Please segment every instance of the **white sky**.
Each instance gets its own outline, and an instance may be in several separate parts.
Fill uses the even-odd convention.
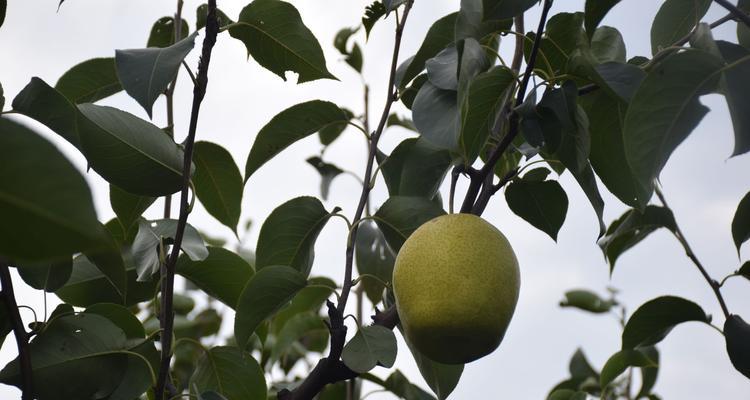
[[[620,332],[616,319],[559,308],[557,304],[567,289],[587,287],[603,294],[609,284],[622,290],[620,297],[631,311],[649,299],[666,294],[682,296],[700,303],[720,327],[724,321],[712,292],[674,239],[665,232],[657,232],[621,258],[612,277],[596,243],[597,226],[590,205],[568,174],[560,177],[570,199],[568,215],[557,243],[509,212],[501,195],[494,197],[484,216],[508,236],[521,263],[522,283],[519,305],[504,342],[496,352],[468,366],[452,398],[488,398],[541,399],[554,384],[568,377],[567,364],[575,349],[581,345],[597,369],[620,347]],[[301,85],[285,82],[246,58],[245,47],[225,33],[220,36],[212,60],[209,85],[199,124],[198,139],[217,142],[230,150],[242,171],[255,134],[275,114],[292,105],[312,99],[330,100],[361,113],[362,95],[360,80],[330,44],[338,28],[357,25],[367,1],[342,0],[292,1],[323,46],[330,70],[342,81],[316,81]],[[175,0],[67,0],[57,13],[57,0],[10,0],[5,24],[0,29],[0,80],[5,90],[7,110],[13,97],[36,75],[53,85],[68,68],[89,58],[114,56],[114,49],[144,47],[153,21],[174,12]],[[731,238],[730,223],[739,200],[750,188],[747,176],[750,164],[748,155],[727,159],[733,148],[733,132],[723,98],[708,95],[702,101],[713,110],[685,143],[678,148],[662,174],[663,189],[692,247],[714,277],[721,278],[740,266]],[[705,325],[690,323],[678,327],[660,345],[663,360],[655,391],[666,399],[749,399],[750,382],[731,367],[721,335]],[[256,221],[248,242],[254,245],[260,224],[274,208],[292,197],[318,194],[318,173],[303,161],[321,149],[316,137],[294,145],[255,174],[245,187],[242,218]],[[649,27],[661,1],[629,0],[618,5],[602,23],[620,28],[628,47],[628,56],[650,55]],[[371,113],[378,116],[383,105],[392,40],[393,20],[377,24],[365,49],[365,78],[372,88]],[[406,29],[401,60],[415,53],[432,21],[459,8],[459,0],[417,0]],[[340,281],[344,262],[345,226],[334,219],[319,237],[314,275],[328,275]],[[355,131],[348,131],[327,151],[325,159],[362,176],[364,169],[365,143]],[[351,216],[361,189],[352,177],[342,176],[334,181],[327,207],[341,206]],[[730,310],[750,320],[748,282],[734,278],[723,288]],[[182,72],[176,103],[177,136],[181,140],[186,132],[192,90]],[[87,174],[101,221],[114,216],[108,204],[108,187],[94,172]],[[197,207],[189,221],[200,229],[231,240],[232,233]],[[43,295],[15,281],[20,304],[31,305],[42,315]],[[401,346],[396,366],[415,382],[425,387],[407,349]],[[50,138],[84,171],[85,161],[75,149],[38,124],[28,123]],[[103,102],[147,118],[145,112],[123,92]],[[605,216],[608,223],[626,208],[600,186],[607,203]],[[388,152],[409,133],[396,127],[384,135],[381,148]],[[219,1],[219,6],[234,20],[247,0]],[[583,10],[583,0],[557,1],[552,12]],[[0,365],[15,357],[15,343],[10,335],[0,351]],[[734,22],[714,31],[716,37],[734,40]],[[187,0],[185,17],[194,28],[194,9],[203,1]],[[165,126],[163,97],[155,105],[155,124]],[[17,389],[0,385],[0,399],[21,398]],[[373,195],[375,206],[388,197],[381,179]],[[538,8],[527,14],[527,31],[537,26]],[[714,4],[705,20],[713,21],[725,13]],[[160,202],[146,214],[158,219]],[[191,65],[197,65],[196,51],[187,58]],[[510,59],[510,46],[502,46],[502,53]],[[386,377],[389,372],[376,367],[375,373]],[[22,312],[27,321],[33,320],[29,312]],[[384,394],[370,398],[391,398]],[[746,245],[744,259],[750,255]]]

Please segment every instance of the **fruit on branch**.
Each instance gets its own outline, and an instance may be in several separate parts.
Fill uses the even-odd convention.
[[[398,253],[393,272],[393,287],[398,312],[406,339],[424,355],[434,361],[449,364],[468,363],[489,354],[498,347],[512,318],[519,294],[520,276],[517,259],[507,239],[499,230],[478,216],[467,214],[451,214],[438,217],[422,225],[406,241]]]

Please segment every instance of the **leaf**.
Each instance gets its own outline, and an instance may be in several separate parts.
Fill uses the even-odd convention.
[[[582,350],[583,349],[578,348],[572,357],[569,363],[569,372],[573,378],[584,378],[593,377],[598,380],[599,374],[590,364]]]
[[[384,382],[384,388],[403,399],[408,400],[434,400],[434,397],[409,381],[399,370],[395,370]]]
[[[355,247],[355,257],[358,274],[362,275],[365,274],[372,275],[387,283],[391,282],[394,263],[395,261],[395,255],[385,240],[385,237],[375,223],[366,221],[358,225]],[[360,283],[363,287],[368,298],[373,304],[378,304],[382,298],[383,291],[385,288],[383,284],[372,278],[364,276]]]
[[[397,348],[396,338],[392,330],[386,328],[378,325],[362,326],[355,335],[345,346],[342,353],[342,360],[349,368],[358,373],[366,373],[377,365],[389,368],[394,364],[396,358]]]
[[[635,209],[629,210],[612,223],[608,229],[606,234],[598,243],[610,265],[610,272],[613,271],[616,260],[626,251],[634,246],[658,229],[663,227],[673,232],[677,229],[675,220],[671,210],[667,208],[650,205],[645,208],[643,213]]]
[[[392,196],[385,202],[375,214],[375,220],[389,245],[394,252],[398,253],[405,240],[420,226],[424,223],[434,218],[445,214],[444,210],[429,199],[418,197]]]
[[[305,276],[296,270],[286,266],[270,266],[259,270],[248,282],[241,295],[237,304],[234,326],[234,333],[239,347],[243,349],[248,346],[251,336],[262,322],[273,315],[286,305],[294,296],[298,292],[307,285]]]
[[[535,0],[483,0],[484,16],[486,20],[492,19],[495,20],[512,18],[521,14],[528,9],[535,5],[539,1]]]
[[[208,11],[208,4],[204,3],[199,6],[196,10],[196,30],[199,30],[205,27]],[[218,21],[220,27],[223,27],[234,22],[232,19],[227,16],[224,12],[217,8],[216,11],[216,17]]]
[[[405,88],[414,78],[424,70],[426,61],[435,56],[454,41],[455,25],[458,13],[454,12],[443,17],[438,20],[430,27],[417,52],[414,57],[400,65],[397,73],[396,86],[401,90]]]
[[[196,170],[193,180],[197,197],[209,213],[236,234],[240,216],[243,187],[243,182],[241,174],[230,153],[225,148],[210,142],[200,141],[195,143],[193,160],[196,166]]]
[[[175,33],[176,29],[175,24],[175,18],[171,16],[160,17],[153,25],[147,42],[147,48],[165,48],[175,44]],[[184,38],[188,37],[189,31],[188,23],[183,19],[181,20],[180,38]]]
[[[5,103],[4,91],[2,86],[0,83],[0,113],[3,110]]]
[[[565,300],[560,302],[560,307],[572,307],[597,314],[609,312],[616,302],[612,300],[605,300],[592,291],[581,289],[576,290],[572,290],[565,293]]]
[[[459,381],[464,369],[464,364],[443,364],[432,361],[420,353],[406,338],[402,331],[402,336],[412,354],[413,357],[421,374],[425,381],[439,400],[445,400],[453,392]],[[399,329],[401,330],[400,324]]]
[[[275,334],[278,335],[286,323],[296,315],[306,313],[317,313],[326,300],[333,294],[337,287],[336,283],[329,278],[321,277],[313,277],[308,279],[308,286],[299,291],[292,299],[288,306],[278,312],[271,321],[270,331]]]
[[[461,105],[461,124],[459,141],[465,165],[472,165],[484,147],[490,135],[494,130],[496,121],[506,96],[506,92],[515,81],[514,73],[506,67],[495,67],[488,71],[480,74],[471,80],[465,100]]]
[[[726,320],[724,326],[724,331],[726,342],[726,348],[730,359],[735,369],[750,379],[750,327],[739,315],[730,315]]]
[[[224,303],[232,309],[236,307],[243,289],[254,274],[253,267],[238,255],[226,249],[218,247],[208,247],[208,257],[199,261],[193,261],[185,254],[180,255],[175,268],[176,273],[184,277],[206,293]]]
[[[298,84],[319,79],[338,79],[327,70],[323,52],[317,40],[313,34],[304,24],[297,9],[292,5],[286,2],[278,0],[255,0],[246,6],[241,12],[235,26],[229,29],[230,35],[244,43],[249,54],[262,66],[285,80],[285,72],[290,70],[298,74]]]
[[[273,344],[269,358],[266,365],[273,365],[286,354],[292,350],[294,344],[307,335],[317,332],[328,335],[328,329],[319,315],[315,312],[305,312],[296,314],[284,323],[283,327],[279,331],[276,340]]]
[[[189,387],[196,395],[211,390],[229,399],[266,400],[267,394],[265,377],[261,368],[251,354],[234,347],[223,346],[214,347],[203,353],[191,378]]]
[[[605,388],[616,378],[624,372],[630,367],[654,367],[658,365],[646,356],[645,354],[638,349],[626,349],[618,352],[609,358],[602,369],[600,384],[601,388]]]
[[[635,92],[647,74],[638,66],[627,63],[613,62],[600,63],[594,67],[596,74],[601,80],[605,89],[618,98],[626,102],[630,102]],[[589,118],[594,118],[590,113]]]
[[[26,284],[38,290],[43,290],[47,292],[53,292],[64,286],[70,277],[72,272],[72,257],[56,263],[28,264],[17,266],[19,274]]]
[[[365,28],[366,35],[369,39],[369,34],[376,22],[382,18],[386,13],[386,9],[381,0],[376,0],[371,4],[367,6],[365,10],[365,14],[362,18],[362,24]]]
[[[750,280],[750,261],[746,261],[736,273]]]
[[[625,63],[626,59],[626,50],[623,38],[619,31],[615,28],[607,26],[597,28],[591,40],[591,53],[599,63],[610,62],[618,62]]]
[[[585,29],[590,39],[591,38],[599,24],[611,9],[621,1],[619,0],[586,0],[585,7],[585,17],[584,21]]]
[[[0,28],[3,24],[5,19],[7,7],[7,0],[0,0]]]
[[[695,321],[709,323],[710,319],[699,305],[679,297],[669,296],[664,296],[652,300],[640,306],[631,316],[625,326],[622,336],[622,349],[626,350],[658,343],[677,325],[684,322]]]
[[[306,162],[315,168],[321,176],[320,190],[322,199],[327,200],[332,182],[335,177],[344,172],[344,171],[335,165],[324,161],[319,157],[315,156],[307,159]]]
[[[412,107],[413,121],[422,139],[441,149],[457,151],[461,125],[461,121],[458,104],[457,91],[440,89],[428,81],[422,85],[414,100]]]
[[[299,197],[288,201],[275,209],[264,222],[261,228],[256,249],[256,270],[260,271],[266,267],[276,265],[286,265],[298,271],[304,276],[309,275],[314,259],[314,248],[315,242],[320,232],[327,222],[331,215],[325,209],[318,199],[311,197]]]
[[[550,74],[558,75],[564,73],[569,72],[569,59],[575,54],[577,50],[585,49],[588,39],[583,29],[584,14],[580,12],[574,13],[559,13],[553,16],[548,20],[545,31],[545,35],[541,42],[539,53],[540,57],[538,67],[545,71],[545,75]],[[528,62],[535,34],[531,33],[526,35],[529,40],[525,40],[524,47],[524,54]]]
[[[166,219],[148,221],[141,219],[139,223],[139,230],[132,246],[133,259],[138,273],[138,282],[150,280],[152,275],[158,273],[161,265],[159,250],[162,240],[165,245],[173,243],[176,233],[178,220]],[[201,261],[206,259],[209,253],[202,238],[196,229],[189,224],[185,226],[181,249],[192,261]],[[169,253],[167,249],[162,249],[165,255]]]
[[[60,93],[35,76],[13,100],[12,105],[14,110],[45,125],[73,145],[82,150],[79,137],[77,120],[78,114],[76,107]]]
[[[732,157],[750,151],[750,118],[746,111],[750,105],[750,84],[746,78],[750,72],[750,49],[725,41],[717,41],[716,43],[720,52],[726,63],[722,76],[721,90],[725,96],[734,128],[735,144]]]
[[[0,121],[0,156],[3,166],[0,170],[0,221],[0,254],[12,260],[33,262],[42,261],[59,261],[67,259],[75,252],[105,249],[108,245],[104,231],[98,221],[88,184],[72,164],[50,143],[31,130],[3,117]]]
[[[451,46],[444,49],[434,57],[429,59],[425,62],[425,66],[429,82],[436,87],[440,89],[457,91],[458,87],[459,57],[457,46]]]
[[[734,215],[731,227],[733,239],[739,255],[742,244],[750,238],[750,192],[748,192],[740,202]]]
[[[110,185],[109,197],[111,206],[121,224],[126,231],[131,229],[136,223],[144,212],[155,202],[156,198],[152,197],[135,195],[127,192],[114,185]]]
[[[711,0],[666,0],[659,9],[651,27],[651,38],[652,54],[655,54],[664,48],[671,46],[683,37],[690,33],[697,24],[703,18],[712,2]]]
[[[651,346],[638,349],[647,356],[657,366],[651,366],[641,367],[641,387],[636,398],[647,397],[649,396],[658,376],[659,366],[659,352],[655,346]]]
[[[55,88],[73,104],[86,103],[92,103],[108,97],[121,91],[122,87],[117,75],[114,58],[95,58],[80,63],[70,69],[63,74],[56,83]]]
[[[436,148],[424,140],[417,138],[409,138],[401,142],[386,159],[382,164],[381,170],[390,195],[413,196],[418,197],[433,198],[437,192],[451,164],[452,159],[448,151]]]
[[[168,47],[163,48],[153,47],[142,49],[116,50],[115,57],[117,73],[125,91],[142,106],[151,118],[153,104],[160,94],[164,92],[175,77],[184,59],[194,46],[197,33],[193,34]],[[150,39],[148,44],[152,44]]]
[[[264,164],[283,150],[295,142],[334,124],[346,124],[350,119],[345,112],[333,103],[319,100],[315,100],[295,105],[283,111],[275,116],[260,130],[252,147],[245,167],[245,182]]]
[[[554,89],[546,92],[538,106],[541,112],[553,115],[558,123],[544,129],[545,139],[546,144],[554,151],[554,155],[569,169],[573,172],[580,172],[586,167],[591,145],[590,143],[589,124],[587,116],[577,105],[577,87],[572,81],[566,81],[560,89]]]
[[[604,203],[598,188],[592,167],[587,163],[581,172],[576,172],[571,169],[571,173],[578,183],[592,206],[596,214],[599,227],[599,232],[598,237],[604,236],[606,229],[603,220]]]
[[[74,258],[71,276],[64,286],[55,292],[60,299],[69,304],[80,307],[86,307],[98,303],[120,303],[126,306],[130,306],[153,298],[156,292],[158,277],[146,282],[138,282],[135,268],[129,261],[126,269],[127,279],[125,298],[124,302],[118,291],[104,274],[92,263],[86,257],[81,255]]]
[[[586,392],[582,391],[578,391],[569,389],[559,389],[561,390],[556,390],[551,393],[547,399],[548,400],[587,400],[588,396]]]
[[[509,207],[514,213],[547,234],[556,242],[558,233],[566,217],[568,206],[568,198],[564,191],[557,181],[531,181],[524,178],[512,181],[506,188],[505,197]]]
[[[716,73],[721,67],[721,61],[715,57],[701,51],[686,51],[671,56],[651,70],[632,98],[625,117],[623,131],[623,141],[627,160],[636,178],[640,195],[638,199],[638,208],[644,209],[653,192],[653,182],[658,176],[673,151],[690,133],[709,110],[699,102],[698,97],[715,87]]]

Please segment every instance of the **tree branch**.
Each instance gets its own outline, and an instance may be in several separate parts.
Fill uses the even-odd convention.
[[[750,27],[750,17],[745,12],[729,2],[728,0],[715,0],[713,1],[725,8],[738,19],[743,22],[746,26]]]
[[[177,81],[177,73],[170,84],[165,94],[166,99],[167,121],[167,125],[171,132],[171,136],[174,137],[174,106],[173,108],[175,88]],[[183,0],[177,0],[177,10],[174,19],[174,43],[177,43],[181,39],[182,27],[182,16]],[[165,219],[170,218],[171,210],[171,202],[172,196],[167,194],[164,198],[164,209],[163,213]]]
[[[180,199],[180,212],[173,245],[170,255],[166,263],[166,275],[162,277],[162,304],[160,322],[162,347],[159,373],[155,390],[155,398],[159,400],[163,399],[163,395],[169,373],[174,318],[173,303],[174,279],[176,262],[179,255],[189,212],[189,196],[188,192],[192,162],[193,148],[201,103],[205,95],[208,81],[208,69],[212,51],[219,29],[219,25],[216,16],[216,0],[209,0],[204,42],[198,68],[197,83],[194,87],[192,107],[188,135],[184,145],[183,180]]]
[[[29,337],[25,329],[17,307],[13,286],[8,264],[5,260],[0,259],[0,282],[2,285],[2,290],[0,294],[3,298],[7,313],[10,319],[14,334],[19,355],[19,366],[21,381],[22,400],[33,400],[33,383],[31,357],[28,342]]]
[[[509,119],[509,127],[508,132],[493,150],[485,164],[479,171],[476,176],[472,178],[461,209],[462,213],[473,213],[480,216],[484,210],[486,203],[475,206],[475,202],[482,187],[489,186],[487,190],[491,189],[491,182],[487,186],[486,179],[492,172],[496,163],[511,144],[519,132],[519,118],[517,112],[511,112]],[[519,87],[517,96],[514,105],[519,105],[523,103],[528,85],[535,66],[543,34],[544,29],[553,0],[544,0],[544,3],[535,38],[522,81]]]

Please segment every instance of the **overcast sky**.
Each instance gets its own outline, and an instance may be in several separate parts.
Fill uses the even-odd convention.
[[[686,297],[701,304],[719,326],[723,326],[723,317],[711,290],[671,235],[659,231],[622,257],[612,276],[595,242],[598,230],[593,210],[568,173],[559,178],[570,199],[570,208],[557,243],[509,212],[502,196],[494,196],[484,216],[507,235],[519,258],[522,277],[520,301],[503,344],[494,353],[467,366],[453,398],[543,399],[554,384],[568,377],[567,361],[580,345],[597,369],[620,347],[620,330],[616,319],[557,307],[566,290],[585,287],[603,294],[610,285],[622,290],[620,297],[631,311],[649,299],[666,294]],[[293,78],[286,82],[247,59],[243,44],[221,33],[211,63],[210,79],[198,129],[197,139],[213,141],[228,148],[242,170],[256,132],[276,114],[291,105],[313,99],[329,100],[361,113],[362,107],[361,81],[330,44],[338,28],[357,25],[368,0],[298,0],[292,1],[323,46],[329,68],[340,80],[295,84]],[[0,30],[0,81],[5,89],[6,109],[14,96],[36,75],[53,85],[68,68],[89,58],[114,56],[114,49],[145,47],[151,24],[160,17],[173,14],[176,0],[67,0],[57,13],[57,0],[10,0],[5,23]],[[701,101],[712,109],[695,132],[677,149],[661,175],[664,191],[688,239],[712,276],[719,279],[737,269],[740,264],[730,234],[731,220],[740,198],[750,189],[750,155],[728,159],[733,147],[732,127],[722,96],[706,96]],[[690,322],[675,329],[659,346],[663,355],[656,392],[666,399],[750,399],[750,382],[731,367],[721,334],[704,325]],[[255,244],[259,225],[274,208],[290,198],[302,195],[319,195],[317,172],[303,161],[321,150],[316,137],[297,143],[260,169],[245,186],[242,218],[256,221],[247,243]],[[628,47],[628,56],[650,55],[649,28],[661,1],[626,0],[612,10],[602,23],[620,28]],[[377,24],[365,49],[365,78],[372,88],[371,113],[378,116],[384,102],[393,33],[393,19]],[[459,7],[459,0],[417,0],[406,29],[401,60],[415,53],[432,22]],[[327,226],[317,242],[314,275],[325,275],[340,280],[343,272],[346,227],[336,219]],[[363,175],[366,145],[356,131],[348,131],[326,152],[326,160]],[[343,175],[334,181],[326,207],[342,206],[346,215],[352,215],[361,190],[355,179]],[[723,288],[730,310],[750,320],[750,298],[747,281],[732,279]],[[186,132],[192,92],[184,72],[179,83],[176,104],[177,136],[180,141]],[[108,200],[108,185],[93,172],[87,174],[101,221],[113,217]],[[191,224],[214,235],[232,239],[233,234],[198,207],[190,217]],[[50,139],[84,172],[85,160],[74,148],[38,124],[20,118]],[[20,304],[32,306],[42,315],[43,295],[15,279]],[[401,346],[396,366],[413,381],[425,387],[407,349]],[[122,92],[102,102],[147,118],[144,110]],[[607,224],[626,208],[600,186],[606,201],[605,217]],[[410,133],[396,127],[385,134],[381,147],[387,153]],[[235,20],[246,1],[219,1],[219,7]],[[0,351],[0,365],[16,356],[15,343],[9,335]],[[583,10],[583,0],[557,1],[552,12]],[[194,9],[203,1],[187,0],[184,11],[191,28],[195,26]],[[735,41],[733,22],[714,31],[716,37]],[[156,125],[165,126],[163,97],[154,105]],[[381,179],[372,197],[376,206],[388,197]],[[17,389],[0,385],[0,399],[21,398]],[[527,30],[538,23],[538,6],[527,14]],[[705,20],[713,21],[726,13],[714,4]],[[148,217],[159,218],[160,203],[147,212]],[[187,58],[190,65],[197,65],[196,51]],[[376,367],[375,373],[386,377],[389,371]],[[510,60],[509,45],[500,51]],[[26,321],[34,320],[28,312],[21,310]],[[747,245],[742,254],[744,261],[750,256]],[[50,310],[57,299],[49,295]]]

